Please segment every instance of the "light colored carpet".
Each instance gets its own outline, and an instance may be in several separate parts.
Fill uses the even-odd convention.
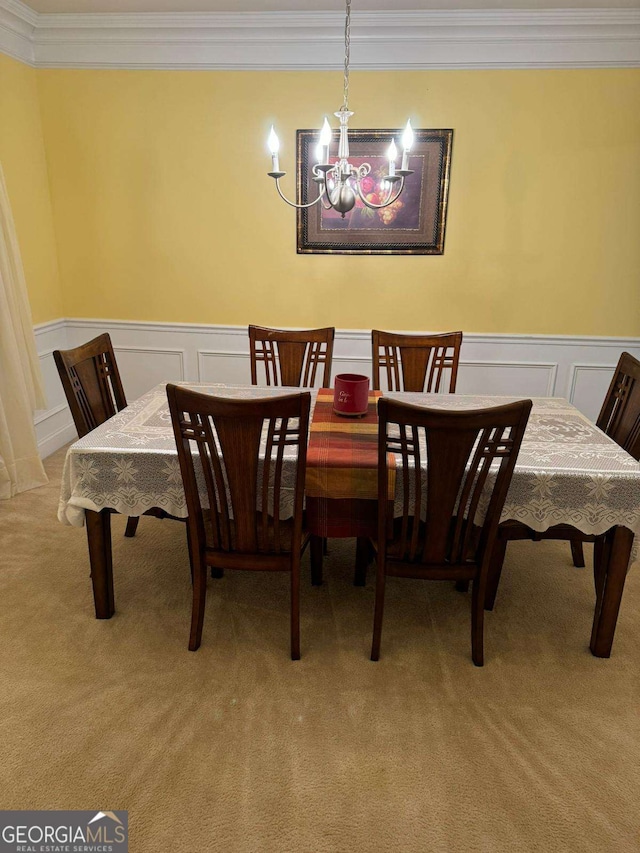
[[[202,648],[196,653],[187,652],[190,588],[184,526],[174,522],[142,518],[136,539],[123,539],[124,518],[113,518],[116,613],[110,621],[95,621],[84,532],[57,523],[56,510],[63,452],[46,461],[51,483],[0,505],[1,674],[0,711],[0,808],[128,809],[132,851],[262,851],[308,853],[351,851],[458,853],[514,851],[634,851],[639,849],[640,747],[639,680],[640,648],[638,567],[629,574],[611,660],[597,660],[587,651],[594,602],[591,571],[572,568],[568,543],[511,543],[496,609],[486,618],[484,669],[471,665],[469,598],[445,584],[390,580],[380,662],[369,662],[373,599],[373,573],[364,589],[351,586],[354,541],[332,541],[322,588],[311,588],[306,559],[302,597],[302,661],[291,662],[288,649],[288,590],[286,577],[235,573],[210,583]]]

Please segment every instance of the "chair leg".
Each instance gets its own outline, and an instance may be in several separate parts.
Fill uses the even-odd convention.
[[[486,591],[486,577],[481,581],[479,577],[474,579],[472,585],[472,659],[475,666],[483,666],[484,662],[483,646],[484,615]]]
[[[582,541],[578,539],[571,539],[570,542],[572,557],[574,566],[578,568],[584,568],[585,564]]]
[[[372,645],[371,654],[371,661],[379,661],[384,603],[386,578],[383,564],[378,555],[378,569],[376,581],[374,620]]]
[[[298,556],[292,566],[291,575],[291,660],[300,660],[300,558]]]
[[[192,616],[189,644],[189,650],[194,651],[200,647],[203,627],[206,597],[207,571],[207,566],[202,554],[194,548],[193,583]]]
[[[135,536],[137,528],[139,521],[139,517],[129,517],[127,521],[125,533],[125,537],[131,538]]]
[[[187,541],[189,560],[189,564],[191,580],[192,586],[194,581],[194,566],[196,559],[194,556],[193,552],[189,522],[188,520],[185,526]]]

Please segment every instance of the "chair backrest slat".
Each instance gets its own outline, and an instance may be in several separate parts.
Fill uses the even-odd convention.
[[[79,437],[83,436],[110,418],[117,412],[125,408],[127,404],[110,337],[106,332],[96,338],[78,347],[68,350],[55,350],[53,355]]]
[[[201,440],[198,446],[199,453],[207,490],[214,546],[223,550],[229,550],[231,546],[231,522],[228,504],[226,499],[220,500],[220,495],[226,496],[227,490],[227,479],[220,456],[216,453],[211,453],[211,448],[216,446],[215,438],[208,418],[194,412],[193,417],[202,425]]]
[[[284,330],[253,326],[248,327],[249,334],[251,367],[251,381],[253,385],[258,385],[258,364],[264,364],[266,385],[312,388],[319,380],[323,387],[330,387],[334,336],[336,330],[332,327],[307,330]]]
[[[640,361],[625,351],[621,355],[596,424],[619,445],[637,460],[640,459]]]
[[[439,429],[436,425],[425,434],[424,426],[421,431],[425,436],[424,440],[427,447],[427,462],[428,468],[426,510],[424,538],[423,562],[444,562],[449,559],[455,559],[451,546],[451,522],[458,517],[457,507],[459,494],[465,494],[465,474],[477,437],[477,429],[459,430],[455,435],[445,427]],[[467,494],[471,486],[472,468],[466,476]],[[414,522],[416,528],[420,522]]]
[[[282,526],[288,520],[282,514],[284,459],[287,449],[295,458],[293,514],[300,536],[310,399],[309,392],[276,397],[242,400],[214,397],[169,384],[167,391],[190,520],[207,515],[213,532],[211,542],[200,541],[201,548],[241,554],[271,554],[289,553],[293,540],[284,534]],[[204,509],[198,484],[201,475],[204,481],[209,507]],[[191,441],[197,441],[201,470],[196,471]],[[203,526],[196,531],[198,538],[206,534]]]
[[[381,376],[384,372],[388,391],[439,392],[443,390],[447,372],[449,373],[448,391],[454,393],[456,387],[460,350],[463,336],[462,332],[428,335],[408,335],[372,330],[373,390],[381,390]]]
[[[402,520],[395,519],[394,559],[440,567],[461,565],[480,561],[489,536],[494,537],[532,404],[527,400],[488,409],[453,411],[430,409],[399,402],[383,397],[379,402],[379,506],[381,512],[388,513],[388,501],[394,497],[388,494],[387,454],[393,453],[400,464],[396,466],[403,479],[402,504]],[[421,460],[422,448],[426,453],[426,467]],[[387,530],[389,520],[385,514],[384,523]]]
[[[242,552],[254,552],[259,550],[258,535],[255,513],[258,506],[258,470],[259,452],[263,426],[262,418],[245,419],[241,422],[234,418],[216,417],[215,422],[216,433],[220,446],[221,459],[224,463],[228,493],[218,495],[220,502],[227,504],[229,515],[233,516],[235,532],[234,550]]]

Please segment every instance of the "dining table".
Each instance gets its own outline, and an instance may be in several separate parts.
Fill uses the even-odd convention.
[[[532,398],[533,405],[500,521],[499,539],[494,550],[500,562],[508,540],[530,538],[535,541],[543,535],[566,538],[573,530],[591,537],[602,536],[607,546],[601,549],[599,573],[590,648],[595,657],[610,657],[628,567],[635,556],[634,533],[640,533],[640,464],[564,398]],[[329,389],[319,390],[311,423],[307,462],[306,511],[307,527],[317,542],[336,537],[356,537],[355,584],[363,585],[370,556],[366,543],[377,537],[378,453],[377,400],[383,392],[370,391],[367,413],[361,418],[345,418],[333,410],[333,392]],[[517,401],[519,397],[406,392],[384,392],[384,396],[407,403],[439,409],[459,410],[485,408]],[[317,544],[312,556],[312,580],[320,584],[322,576],[322,551]],[[402,470],[395,472],[396,510],[401,515]],[[490,587],[485,604],[492,609],[496,590]],[[388,477],[393,473],[393,459],[388,462]],[[428,459],[425,447],[421,458]],[[500,563],[495,574],[499,579]]]
[[[601,581],[597,591],[590,644],[593,656],[610,657],[628,567],[635,557],[634,534],[640,533],[640,465],[564,398],[532,398],[533,406],[500,520],[507,537],[511,529],[531,531],[532,538],[558,526],[572,528],[588,536],[607,536],[607,547],[602,549]],[[86,528],[96,618],[109,619],[115,612],[110,519],[114,511],[130,517],[151,513],[186,520],[187,509],[166,395],[166,383],[161,383],[68,448],[63,472],[58,517],[62,523]],[[364,417],[348,418],[334,412],[332,389],[312,390],[312,413],[307,454],[306,523],[313,540],[312,570],[321,558],[323,540],[334,537],[356,537],[360,543],[377,536],[377,400],[382,392],[370,392],[368,409]],[[496,406],[523,398],[510,396],[384,392],[385,396],[423,406],[458,410]],[[184,386],[212,395],[246,399],[286,394],[298,389],[183,382]],[[396,471],[390,458],[388,476],[395,477],[397,496],[401,488],[401,471]],[[291,499],[293,494],[293,463],[291,467]],[[361,569],[366,557],[362,552],[359,557]]]

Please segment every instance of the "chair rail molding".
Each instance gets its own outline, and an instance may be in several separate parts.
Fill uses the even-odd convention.
[[[19,0],[0,0],[0,50],[37,67],[246,70],[334,70],[342,67],[343,14],[335,12],[155,13],[110,13],[38,14]],[[640,9],[605,9],[364,11],[353,13],[353,68],[366,70],[427,69],[636,67],[640,65]]]
[[[149,322],[86,318],[67,318],[35,326],[37,346],[42,366],[49,409],[36,413],[35,422],[40,452],[45,457],[77,436],[52,356],[53,350],[74,347],[106,331],[111,335],[127,397],[133,400],[161,381],[183,381],[238,384],[250,384],[249,344],[247,326]],[[595,420],[621,352],[626,350],[640,359],[640,338],[464,333],[458,378],[458,393],[518,396],[557,396],[567,398],[590,418]],[[333,375],[340,372],[371,373],[371,330],[336,330]],[[443,330],[419,330],[424,333]],[[406,330],[409,335],[418,330]]]

